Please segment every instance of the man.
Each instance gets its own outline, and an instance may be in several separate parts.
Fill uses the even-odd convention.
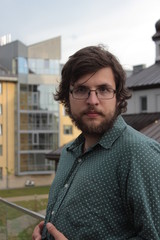
[[[125,86],[125,73],[117,59],[111,53],[107,51],[101,46],[91,46],[80,50],[70,57],[68,61],[64,66],[62,72],[62,79],[55,98],[63,104],[72,120],[82,133],[74,142],[64,147],[60,160],[57,172],[50,191],[45,223],[42,222],[35,228],[32,239],[36,240],[40,239],[73,240],[110,240],[139,239],[156,240],[160,239],[160,146],[158,143],[136,131],[125,123],[121,115],[121,113],[126,111],[127,102],[125,101],[131,96]]]

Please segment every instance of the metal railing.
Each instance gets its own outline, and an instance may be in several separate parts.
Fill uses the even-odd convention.
[[[39,213],[34,212],[23,207],[19,206],[4,199],[0,198],[0,239],[3,240],[22,240],[20,239],[26,240],[31,239],[32,234],[35,227],[40,221],[44,220],[45,216]]]

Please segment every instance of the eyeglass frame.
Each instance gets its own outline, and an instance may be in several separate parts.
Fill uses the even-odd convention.
[[[108,98],[101,98],[101,96],[99,99],[98,93],[99,92],[96,92],[100,87],[99,87],[95,89],[91,89],[87,87],[85,88],[88,89],[88,97],[82,98],[75,98],[74,96],[74,92],[73,91],[79,88],[77,87],[75,88],[69,90],[69,91],[72,95],[73,98],[77,100],[86,100],[90,97],[90,93],[93,92],[95,92],[96,96],[98,99],[103,100],[108,100],[113,98],[117,91],[114,89],[110,87],[108,89],[112,91],[113,95],[112,97]]]

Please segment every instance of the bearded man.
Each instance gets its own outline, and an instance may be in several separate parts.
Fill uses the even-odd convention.
[[[91,46],[82,49],[72,55],[64,66],[62,72],[62,78],[58,89],[55,95],[55,100],[59,101],[64,105],[66,110],[73,122],[82,132],[80,136],[74,141],[64,147],[60,159],[56,175],[50,190],[49,198],[45,221],[36,226],[32,238],[33,240],[46,239],[67,240],[114,240],[135,239],[156,240],[160,239],[160,145],[152,139],[148,138],[127,125],[120,114],[125,112],[130,94],[125,85],[125,73],[121,65],[114,55],[101,46]]]

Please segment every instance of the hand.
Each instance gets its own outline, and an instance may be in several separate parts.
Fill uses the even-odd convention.
[[[67,239],[62,233],[58,231],[54,225],[50,223],[46,223],[48,224],[46,226],[48,231],[55,239],[56,240],[67,240]],[[38,240],[40,239],[36,239],[34,240]]]
[[[41,221],[34,229],[32,236],[32,240],[41,240],[41,233],[43,228],[44,222],[45,221]]]

